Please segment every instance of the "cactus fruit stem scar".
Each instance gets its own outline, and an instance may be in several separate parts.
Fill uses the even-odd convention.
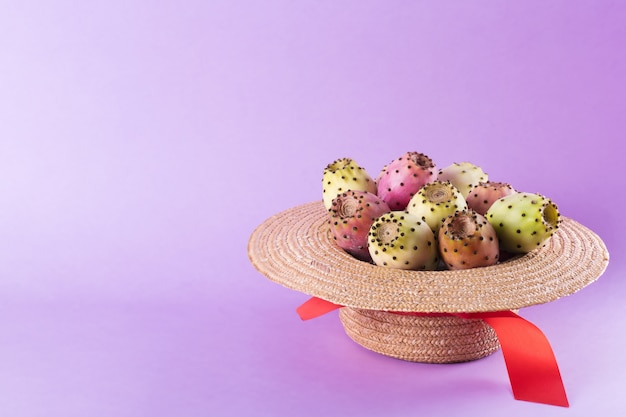
[[[476,230],[476,224],[469,215],[464,213],[459,213],[451,222],[448,229],[451,238],[456,239],[464,239],[475,234]]]

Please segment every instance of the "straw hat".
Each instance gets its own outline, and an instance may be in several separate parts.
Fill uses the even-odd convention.
[[[497,351],[501,347],[497,335],[493,328],[481,319],[469,319],[451,316],[447,317],[415,316],[372,310],[364,310],[347,307],[339,310],[339,316],[347,335],[354,341],[365,348],[384,355],[408,361],[427,363],[454,363],[475,360],[485,357]]]
[[[327,223],[328,215],[321,202],[313,202],[292,208],[270,217],[253,232],[248,243],[249,258],[256,269],[268,278],[288,288],[338,304],[357,309],[403,312],[455,313],[460,312],[481,312],[511,310],[552,301],[576,292],[599,278],[608,265],[609,254],[602,240],[589,229],[569,218],[564,218],[560,227],[544,247],[493,266],[454,271],[409,271],[380,267],[356,259],[338,247],[333,240]]]

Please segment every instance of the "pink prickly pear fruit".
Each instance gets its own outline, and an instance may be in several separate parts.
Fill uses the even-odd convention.
[[[390,211],[389,207],[384,201],[374,194],[364,191],[350,190],[337,196],[332,202],[329,212],[330,216],[329,221],[330,229],[338,246],[358,259],[365,261],[371,261],[371,257],[368,250],[367,243],[369,230],[374,221],[381,215]]]
[[[484,216],[487,211],[496,200],[505,196],[513,194],[517,192],[509,183],[487,181],[486,182],[482,182],[474,186],[466,198],[466,201],[469,208]]]
[[[466,269],[493,265],[497,263],[499,258],[499,246],[497,234],[489,222],[481,215],[470,209],[470,210],[456,212],[445,220],[438,232],[438,242],[441,258],[449,269],[454,270]]]
[[[415,195],[422,186],[437,179],[437,173],[435,165],[431,159],[424,154],[416,152],[407,152],[391,162],[382,169],[377,179],[378,184],[377,193],[389,206],[393,211],[401,211],[405,209],[413,195]]]
[[[366,191],[376,195],[377,189],[376,183],[367,172],[352,159],[348,158],[341,158],[327,165],[323,173],[323,202],[326,209],[329,210],[332,204],[332,200],[338,195],[350,190]]]
[[[482,182],[488,181],[488,175],[482,169],[482,168],[470,162],[463,162],[459,163],[454,163],[438,171],[438,179],[442,181],[449,181],[460,191],[464,198],[466,198],[473,187],[479,183]]]

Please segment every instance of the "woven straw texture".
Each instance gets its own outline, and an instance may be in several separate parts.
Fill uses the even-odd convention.
[[[358,344],[372,351],[392,357],[408,361],[428,363],[452,363],[469,361],[482,358],[498,350],[499,344],[495,331],[481,319],[467,319],[456,317],[421,317],[378,311],[347,308],[341,308],[339,315],[347,335]]]
[[[267,219],[252,234],[248,243],[248,255],[255,268],[269,279],[287,287],[340,305],[362,309],[407,312],[484,312],[516,309],[552,301],[574,293],[599,278],[608,265],[609,254],[602,240],[589,229],[566,217],[557,231],[544,247],[493,266],[457,271],[408,271],[381,267],[355,259],[337,246],[332,239],[327,223],[328,215],[321,202],[312,202],[286,210]]]

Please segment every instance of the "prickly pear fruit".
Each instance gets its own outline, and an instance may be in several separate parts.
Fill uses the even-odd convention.
[[[482,182],[488,181],[488,175],[480,167],[469,162],[462,162],[460,163],[454,163],[444,168],[439,170],[437,179],[444,181],[449,181],[460,191],[464,198],[466,198],[472,188],[479,183]]]
[[[456,211],[462,211],[467,209],[466,201],[456,187],[447,181],[445,182],[437,180],[423,186],[411,199],[406,210],[411,214],[428,224],[432,231],[436,234],[445,219]]]
[[[377,179],[378,186],[377,193],[384,201],[386,201],[392,210],[399,211],[404,210],[412,196],[425,184],[435,180],[437,176],[435,165],[431,159],[424,154],[416,152],[407,152],[391,162],[382,169]]]
[[[466,201],[469,208],[484,216],[484,215],[492,204],[498,199],[507,195],[510,195],[516,192],[516,191],[509,183],[487,181],[486,182],[482,182],[473,187],[467,196]]]
[[[364,261],[370,261],[371,259],[367,246],[368,235],[370,227],[377,217],[390,211],[389,207],[384,201],[374,194],[364,191],[350,190],[339,195],[332,201],[332,205],[329,211],[329,221],[330,229],[337,244],[340,247],[357,258]]]
[[[337,195],[349,190],[367,191],[373,194],[377,194],[377,189],[376,184],[369,174],[352,159],[348,158],[341,158],[327,165],[323,173],[323,202],[326,209],[331,209],[332,201]]]
[[[494,229],[484,217],[473,210],[469,210],[457,212],[446,218],[438,232],[438,241],[441,258],[449,269],[455,270],[494,265],[498,262],[499,252],[498,238]]]
[[[435,236],[427,224],[423,222],[418,218],[404,211],[392,211],[381,216],[373,223],[370,229],[368,239],[368,249],[375,264],[384,267],[413,270],[436,270],[438,263],[438,251]]]
[[[519,192],[496,200],[486,213],[485,218],[494,227],[499,240],[500,248],[511,253],[526,253],[545,244],[558,228],[561,220],[557,206],[549,198],[537,193]]]

